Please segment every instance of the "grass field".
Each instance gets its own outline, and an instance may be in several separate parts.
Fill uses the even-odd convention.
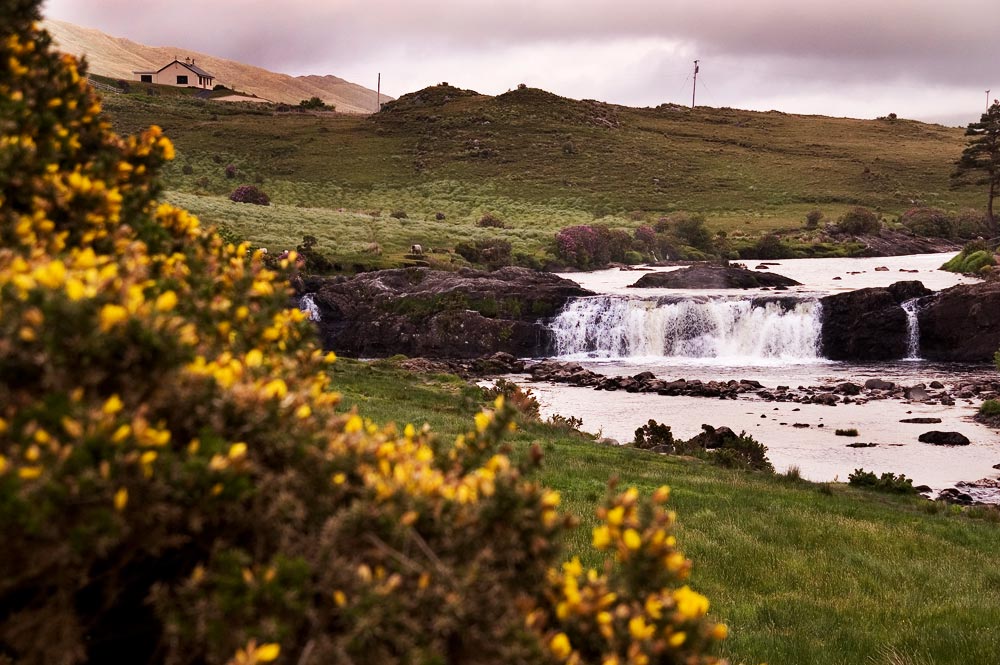
[[[984,197],[977,187],[953,189],[950,174],[964,143],[963,130],[905,120],[862,120],[678,106],[638,109],[561,98],[537,89],[515,90],[495,98],[437,85],[391,103],[375,116],[281,113],[256,105],[220,104],[183,95],[105,94],[105,104],[119,132],[132,133],[154,123],[163,127],[178,147],[178,158],[166,171],[171,197],[209,221],[229,224],[237,234],[263,246],[292,246],[306,233],[317,236],[320,248],[337,260],[367,259],[375,266],[400,261],[412,243],[449,250],[461,239],[498,236],[510,239],[516,252],[543,258],[559,227],[595,222],[629,230],[679,210],[705,215],[711,231],[726,231],[732,240],[773,231],[801,231],[807,211],[818,209],[831,221],[855,204],[872,207],[890,221],[917,202],[953,211],[982,205]],[[230,205],[226,195],[241,183],[257,183],[272,198],[273,206],[247,212]],[[498,214],[506,229],[480,229],[474,224],[486,211]],[[364,248],[378,242],[382,255],[364,257]],[[238,169],[234,179],[224,175],[228,164]],[[390,217],[392,212],[406,213],[404,220]]]
[[[734,663],[928,665],[994,662],[1000,639],[1000,573],[995,563],[1000,552],[1000,512],[975,509],[971,512],[917,499],[901,498],[861,491],[842,484],[821,485],[788,478],[724,470],[696,460],[673,458],[625,448],[604,446],[550,425],[528,424],[510,440],[516,455],[537,440],[545,453],[540,479],[563,494],[563,506],[583,522],[566,544],[570,553],[581,553],[591,566],[602,563],[588,546],[594,504],[605,494],[610,476],[618,476],[621,486],[633,485],[648,493],[665,482],[672,487],[671,503],[678,513],[680,546],[695,563],[692,584],[711,598],[713,613],[731,626],[724,654]],[[479,403],[476,392],[456,377],[412,375],[399,370],[389,361],[367,364],[341,359],[334,369],[335,386],[345,395],[344,403],[379,421],[427,423],[447,439],[466,429]]]

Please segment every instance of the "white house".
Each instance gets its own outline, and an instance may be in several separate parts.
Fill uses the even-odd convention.
[[[211,90],[214,86],[214,77],[210,74],[196,65],[194,59],[186,58],[183,62],[177,59],[157,71],[136,71],[132,73],[137,76],[137,80],[146,83],[154,83],[164,85],[170,85],[178,87],[194,87]]]

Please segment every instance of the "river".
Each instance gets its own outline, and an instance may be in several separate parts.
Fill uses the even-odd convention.
[[[869,364],[830,361],[820,356],[819,337],[822,309],[817,298],[832,293],[917,279],[934,291],[975,280],[936,269],[953,253],[883,258],[786,260],[767,263],[767,269],[803,283],[786,291],[629,289],[643,272],[611,270],[561,275],[601,295],[570,301],[553,323],[559,359],[576,361],[588,369],[615,377],[650,371],[662,379],[712,380],[755,379],[766,387],[831,385],[849,380],[862,383],[869,378],[880,378],[906,385],[939,381],[950,388],[977,378],[996,379],[997,369],[991,365],[935,363],[920,360],[915,329],[908,360]],[[779,473],[794,465],[805,478],[816,481],[845,481],[854,469],[899,473],[938,490],[966,481],[999,477],[994,465],[1000,463],[1000,433],[971,420],[979,402],[959,398],[954,406],[886,399],[862,404],[816,405],[766,401],[751,392],[736,400],[601,391],[559,384],[531,383],[522,375],[514,378],[530,387],[540,401],[543,418],[555,413],[583,419],[583,429],[623,442],[631,441],[635,430],[651,418],[670,425],[677,436],[687,438],[698,433],[703,423],[745,431],[770,448],[768,454]],[[931,429],[962,432],[973,442],[966,447],[946,447],[917,442],[918,435]],[[933,425],[903,424],[900,419],[935,416],[943,421]],[[859,437],[836,436],[836,429],[858,429]],[[848,448],[850,442],[876,443],[876,447]]]

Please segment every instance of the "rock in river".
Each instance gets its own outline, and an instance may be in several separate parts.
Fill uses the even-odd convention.
[[[958,432],[930,431],[920,435],[918,438],[919,442],[931,443],[935,445],[946,445],[953,446],[960,445],[962,446],[970,444],[970,440],[965,436]]]
[[[647,273],[628,288],[714,289],[756,288],[799,285],[801,283],[779,274],[758,272],[736,267],[713,264],[696,264],[676,271]]]

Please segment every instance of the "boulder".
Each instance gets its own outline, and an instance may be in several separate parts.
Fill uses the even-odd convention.
[[[866,380],[864,388],[868,389],[885,391],[892,390],[896,387],[895,383],[876,378]]]
[[[394,269],[359,274],[353,277],[306,278],[301,286],[300,293],[311,293],[321,316],[318,326],[324,348],[348,355],[372,357],[399,354],[437,358],[472,358],[503,352],[522,357],[542,355],[551,345],[551,334],[544,324],[547,318],[554,316],[570,299],[593,294],[574,283],[551,274],[522,268],[510,267],[491,272],[468,270],[449,272],[418,268]]]
[[[932,293],[919,282],[901,282],[888,287],[869,288],[826,296],[821,299],[823,314],[821,333],[822,354],[828,359],[865,361],[894,359],[905,357],[907,353],[907,317],[900,303]]]
[[[969,445],[970,441],[967,437],[958,432],[930,431],[922,434],[918,437],[918,441],[937,445],[960,446]]]
[[[648,273],[628,288],[714,289],[754,288],[799,285],[799,282],[775,273],[764,273],[731,266],[724,266],[716,264],[696,264],[676,271]]]
[[[1000,347],[1000,282],[991,281],[957,286],[941,291],[922,305],[918,315],[921,354],[925,359],[968,362],[989,361]]]

